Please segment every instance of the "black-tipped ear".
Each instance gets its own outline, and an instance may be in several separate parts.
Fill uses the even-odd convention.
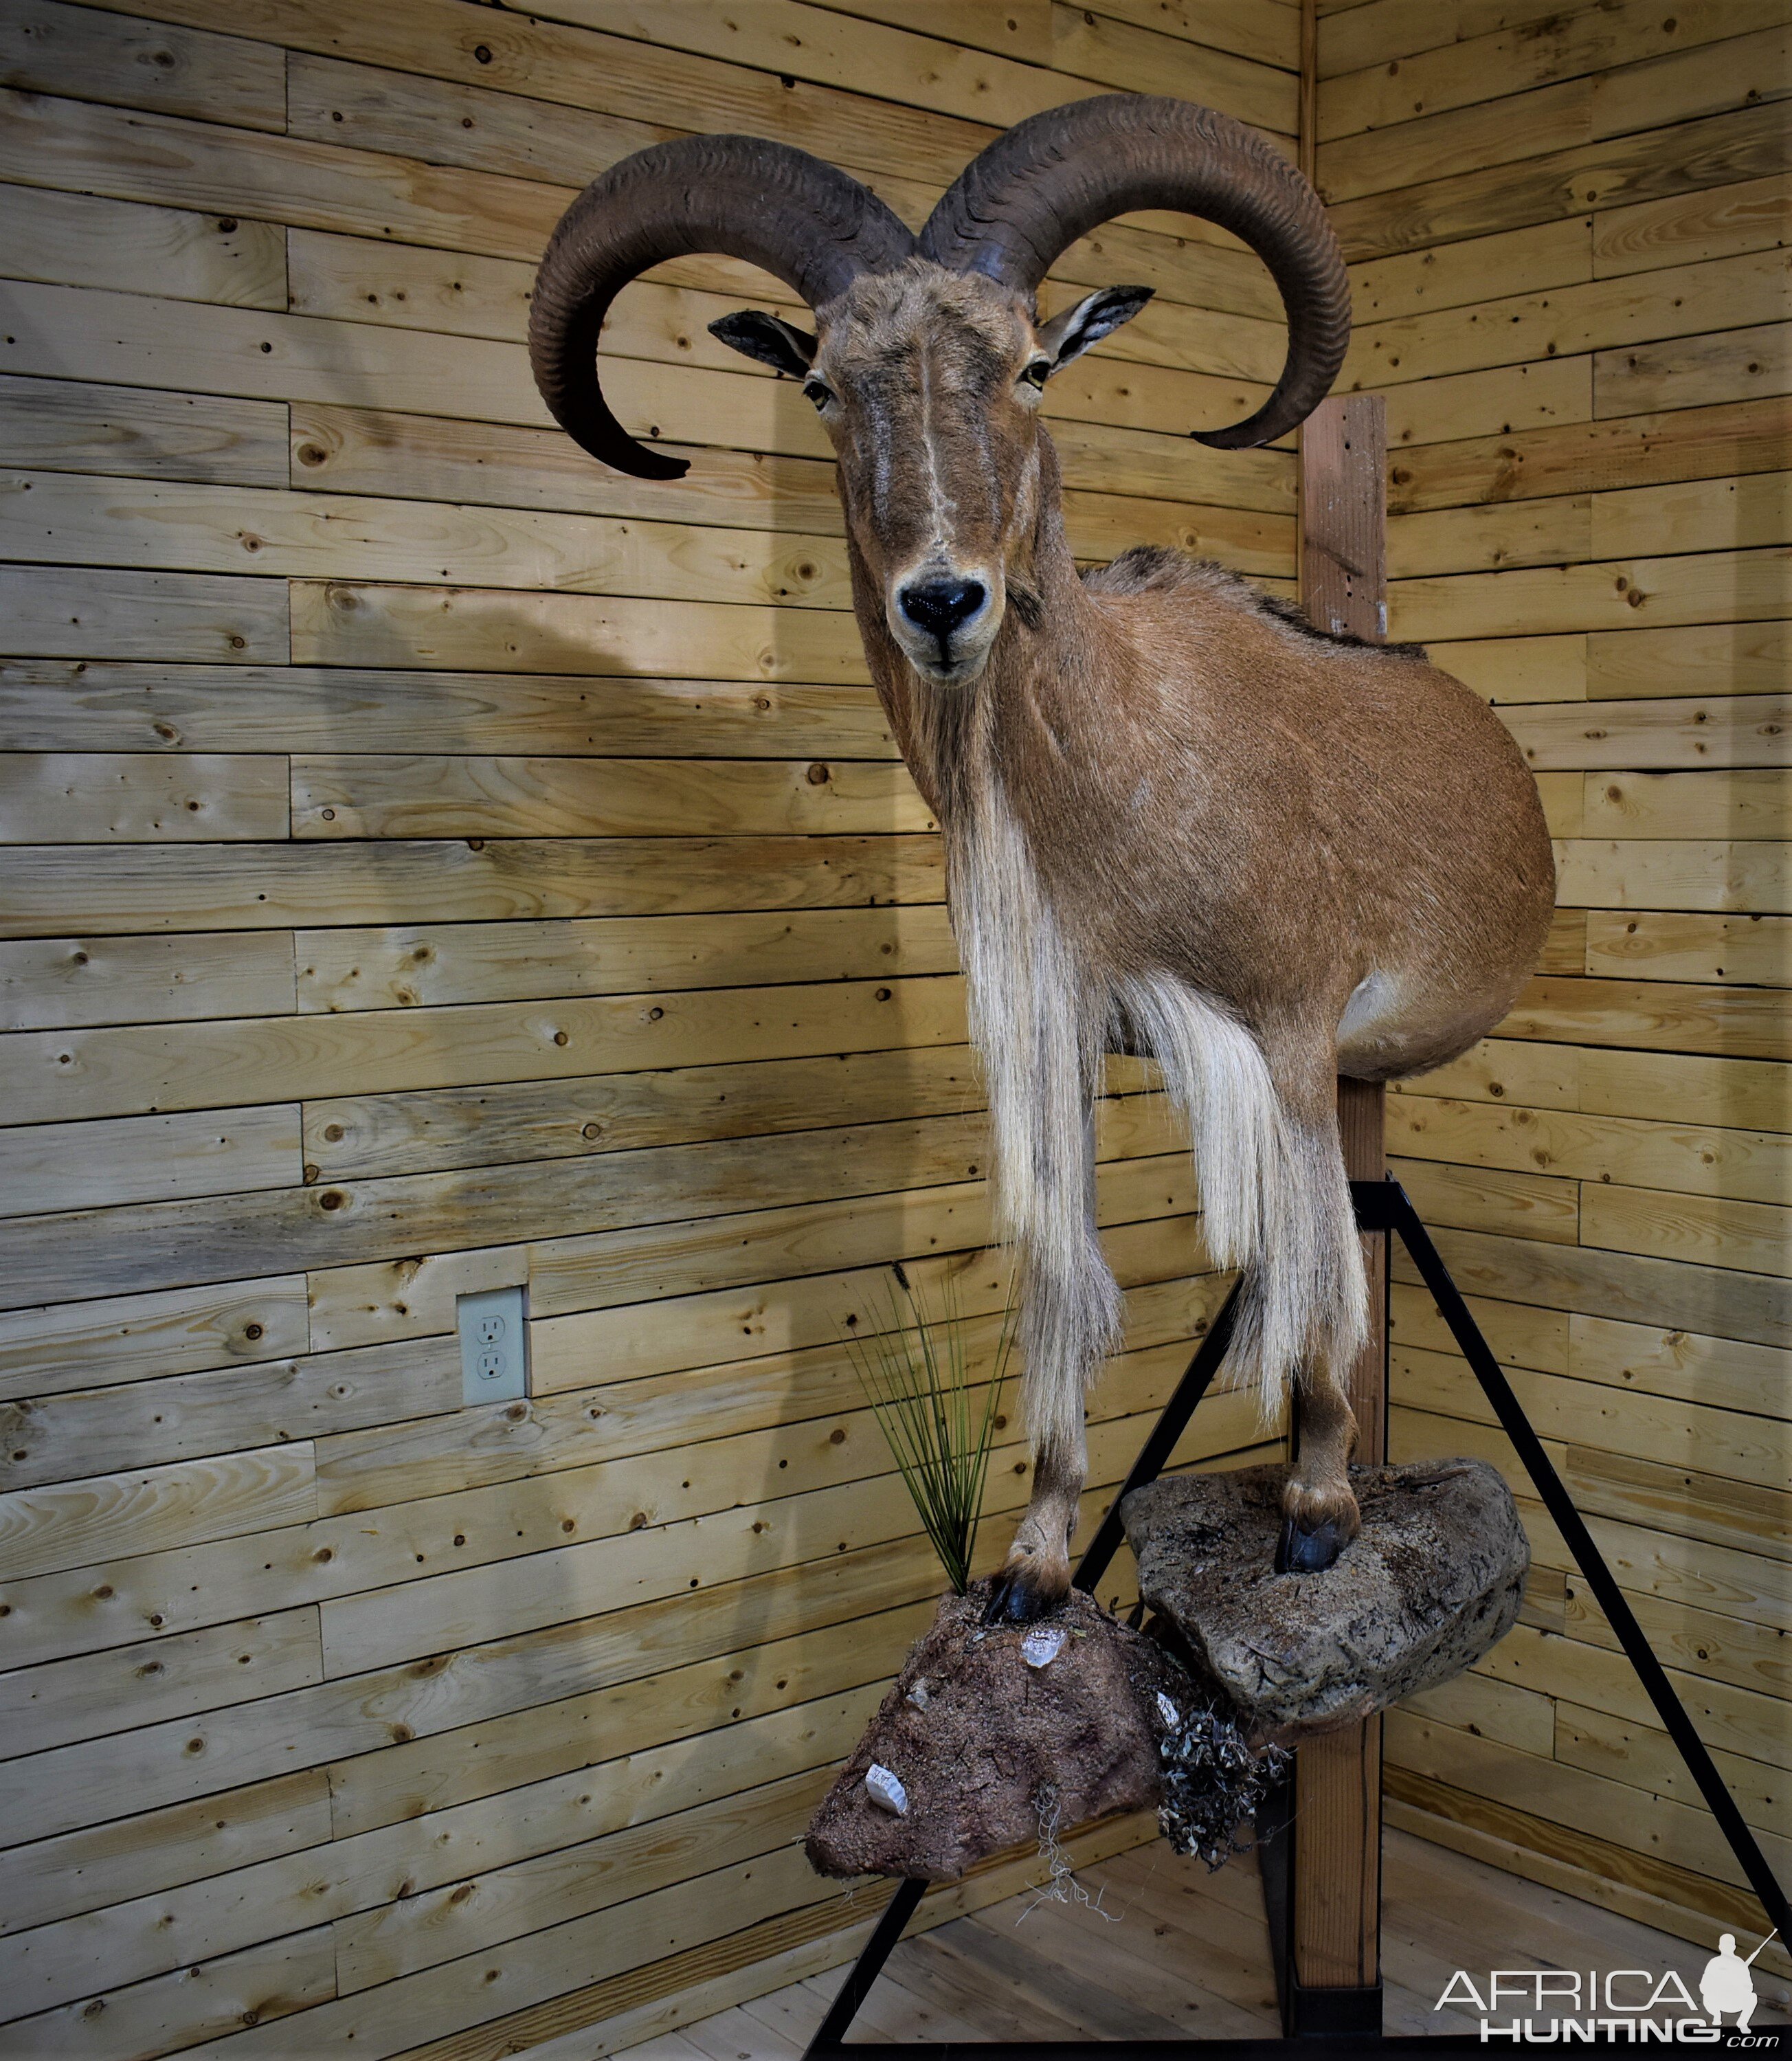
[[[807,373],[817,349],[817,339],[771,314],[750,310],[725,315],[708,325],[710,334],[730,347],[783,374],[802,378]]]
[[[1154,289],[1138,286],[1117,286],[1098,290],[1050,318],[1038,332],[1041,349],[1051,358],[1053,371],[1061,369],[1137,314],[1153,296]]]

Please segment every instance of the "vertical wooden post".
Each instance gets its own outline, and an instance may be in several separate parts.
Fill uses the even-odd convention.
[[[1290,1901],[1291,1972],[1301,1991],[1374,1991],[1379,1980],[1381,1722],[1379,1718],[1301,1747],[1297,1756],[1294,1865]],[[1354,395],[1329,399],[1307,420],[1301,435],[1301,596],[1311,620],[1321,629],[1377,641],[1385,636],[1385,410],[1380,395]],[[1380,1232],[1362,1237],[1370,1293],[1371,1336],[1350,1374],[1350,1399],[1358,1425],[1358,1461],[1373,1463],[1386,1459],[1387,1237]],[[1339,1079],[1338,1114],[1346,1168],[1352,1180],[1379,1180],[1386,1171],[1382,1087]],[[1318,2023],[1289,2031],[1330,2029]]]
[[[1301,430],[1300,491],[1302,533],[1299,579],[1302,602],[1315,626],[1328,632],[1378,641],[1386,636],[1386,407],[1381,394],[1335,395],[1317,407]]]

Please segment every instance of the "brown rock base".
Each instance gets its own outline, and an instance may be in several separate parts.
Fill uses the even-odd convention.
[[[990,1854],[1109,1815],[1156,1805],[1161,1791],[1159,1742],[1170,1724],[1156,1703],[1161,1691],[1180,1711],[1191,1692],[1182,1671],[1153,1643],[1118,1623],[1088,1596],[1075,1591],[1061,1611],[1032,1627],[983,1624],[990,1584],[974,1583],[965,1597],[948,1595],[809,1827],[806,1851],[818,1872],[838,1877],[872,1874],[951,1881]],[[864,1778],[874,1764],[891,1771],[906,1791],[906,1815],[896,1815],[873,1802]],[[1058,1655],[1043,1667],[1028,1664],[1022,1643],[1043,1632],[1064,1635]]]
[[[1249,1739],[1282,1743],[1349,1723],[1462,1672],[1501,1639],[1515,1620],[1529,1565],[1528,1544],[1509,1489],[1494,1468],[1474,1459],[1350,1470],[1363,1529],[1327,1571],[1278,1575],[1273,1571],[1285,1466],[1166,1477],[1135,1490],[1122,1505],[1127,1536],[1138,1559],[1141,1595],[1178,1636],[1172,1642],[1202,1690],[1230,1706]]]

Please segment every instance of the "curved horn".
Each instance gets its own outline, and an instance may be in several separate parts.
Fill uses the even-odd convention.
[[[1271,397],[1249,418],[1226,430],[1196,434],[1198,442],[1226,450],[1270,442],[1298,424],[1327,393],[1343,359],[1350,332],[1350,292],[1342,254],[1318,197],[1301,173],[1254,130],[1215,110],[1171,98],[1108,94],[1072,103],[1026,119],[1004,134],[968,166],[934,209],[919,238],[921,254],[954,270],[979,271],[1030,294],[1068,246],[1105,221],[1137,209],[1169,209],[1202,216],[1238,234],[1263,259],[1274,277],[1286,310],[1290,342],[1284,370]]]
[[[774,274],[815,306],[835,297],[862,270],[886,269],[914,253],[914,238],[898,218],[856,180],[800,150],[742,135],[707,135],[654,145],[621,161],[590,184],[566,212],[550,241],[538,274],[530,314],[529,351],[536,384],[555,418],[586,451],[618,470],[647,478],[675,479],[689,470],[686,462],[648,450],[629,435],[602,400],[594,354],[610,304],[624,286],[658,262],[698,252],[735,256]]]

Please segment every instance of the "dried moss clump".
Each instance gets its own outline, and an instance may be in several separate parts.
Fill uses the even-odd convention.
[[[1238,1838],[1240,1827],[1254,1819],[1260,1806],[1292,1760],[1288,1751],[1273,1743],[1255,1751],[1232,1716],[1221,1709],[1199,1707],[1186,1713],[1160,1739],[1162,1795],[1158,1813],[1159,1828],[1175,1852],[1201,1859],[1214,1871],[1250,1846]]]

